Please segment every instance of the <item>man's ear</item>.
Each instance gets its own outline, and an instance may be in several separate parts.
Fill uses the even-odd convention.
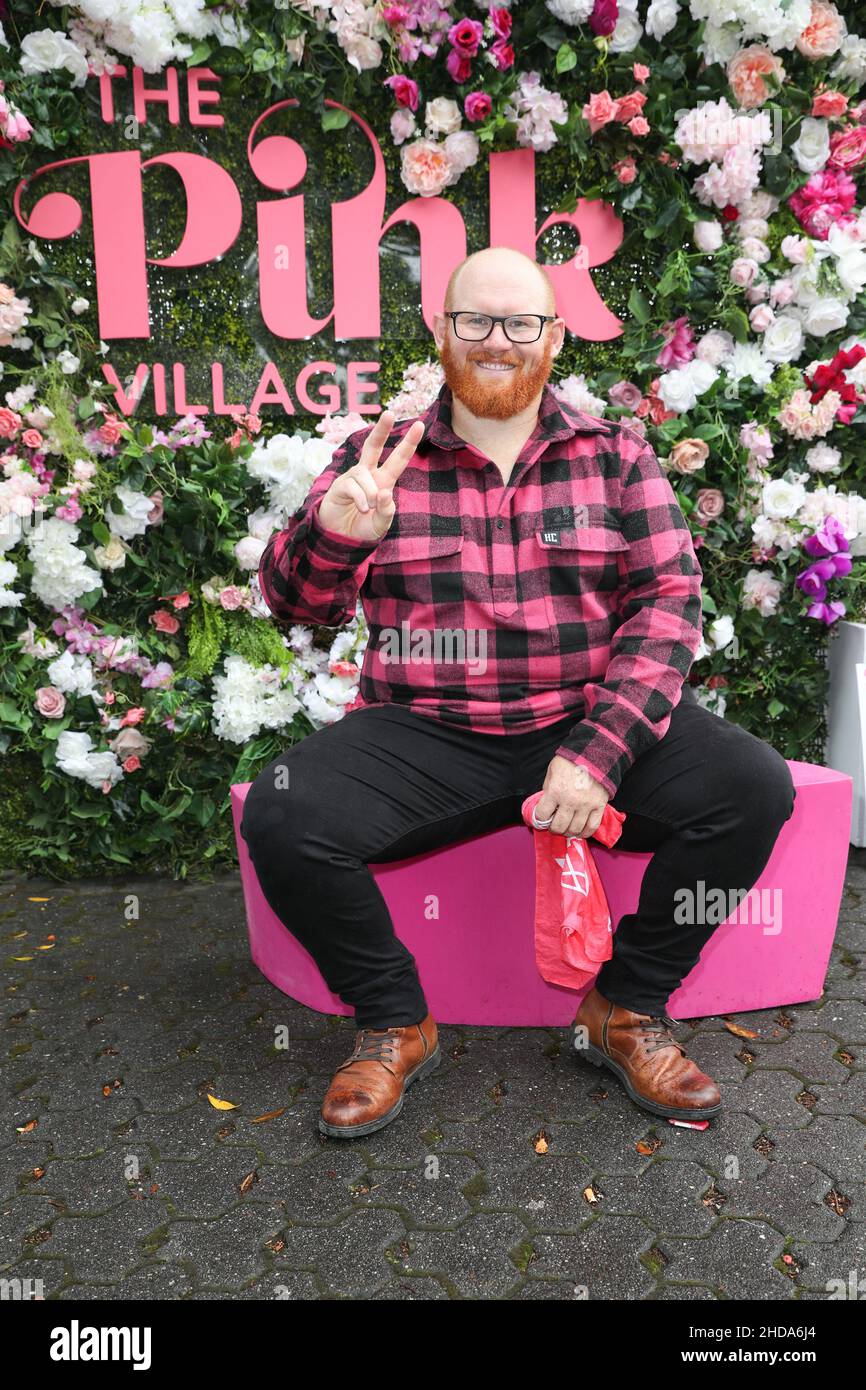
[[[445,335],[447,327],[447,320],[443,311],[439,313],[434,313],[433,320],[433,332],[437,347],[441,348]]]

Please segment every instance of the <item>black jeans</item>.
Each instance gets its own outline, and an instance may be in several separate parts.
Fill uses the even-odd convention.
[[[507,825],[522,824],[521,802],[542,787],[548,765],[574,716],[525,734],[491,735],[446,725],[397,705],[358,708],[279,755],[257,775],[246,798],[242,829],[264,896],[277,916],[313,957],[330,989],[354,1009],[358,1027],[404,1026],[421,1020],[428,1010],[413,956],[395,934],[388,907],[367,865],[395,861]],[[615,933],[613,954],[595,981],[606,999],[637,1012],[658,1014],[697,960],[718,921],[679,924],[674,917],[677,890],[710,891],[750,890],[766,865],[780,829],[793,812],[795,792],[786,760],[765,741],[702,707],[686,684],[665,736],[636,759],[610,803],[627,815],[617,849],[655,852],[644,876],[637,912],[622,917]]]

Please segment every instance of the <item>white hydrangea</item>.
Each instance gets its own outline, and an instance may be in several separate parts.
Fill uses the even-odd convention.
[[[545,0],[546,6],[551,13],[561,22],[570,25],[579,25],[585,23],[590,16],[594,8],[595,0]]]
[[[103,591],[103,582],[99,572],[88,565],[85,553],[75,545],[79,535],[79,529],[75,524],[53,517],[43,519],[40,530],[28,535],[29,556],[34,566],[32,589],[37,598],[48,607],[58,612],[84,594],[94,590]]]
[[[264,484],[269,494],[271,507],[292,514],[306,498],[314,481],[329,463],[334,453],[334,445],[316,437],[304,441],[297,435],[277,433],[265,441],[257,442],[246,464],[249,474]]]
[[[84,84],[88,72],[86,56],[66,35],[56,30],[44,29],[25,35],[21,41],[21,72],[28,76],[55,71],[67,71],[73,75],[73,85],[77,87]]]
[[[26,596],[23,592],[17,592],[9,589],[9,585],[18,577],[17,567],[12,561],[0,560],[0,608],[19,607]]]
[[[242,744],[259,734],[263,728],[283,730],[302,706],[293,690],[280,684],[280,673],[270,666],[256,668],[236,654],[228,654],[224,661],[224,673],[214,676],[213,729],[217,736],[225,741]]]

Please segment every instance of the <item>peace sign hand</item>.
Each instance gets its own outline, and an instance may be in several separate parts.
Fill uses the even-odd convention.
[[[392,489],[415,453],[416,447],[424,433],[424,423],[416,420],[386,459],[379,464],[379,459],[386,440],[395,422],[394,411],[384,411],[364,441],[359,462],[336,478],[321,500],[318,515],[323,527],[360,541],[379,540],[389,529],[397,512]]]

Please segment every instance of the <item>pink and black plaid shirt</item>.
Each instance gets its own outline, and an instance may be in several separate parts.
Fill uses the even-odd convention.
[[[425,434],[395,487],[396,514],[390,530],[379,541],[362,542],[321,527],[317,504],[337,476],[358,462],[369,425],[346,438],[283,531],[272,535],[260,560],[259,579],[265,602],[279,620],[338,626],[352,620],[360,597],[369,632],[359,683],[361,706],[401,703],[436,719],[487,734],[523,733],[575,714],[575,721],[555,753],[583,766],[613,796],[632,761],[664,735],[701,641],[701,571],[686,521],[656,455],[638,431],[564,407],[546,385],[536,426],[505,485],[497,465],[451,430],[451,390],[446,384],[424,416]],[[386,456],[413,422],[397,421],[382,453]]]

